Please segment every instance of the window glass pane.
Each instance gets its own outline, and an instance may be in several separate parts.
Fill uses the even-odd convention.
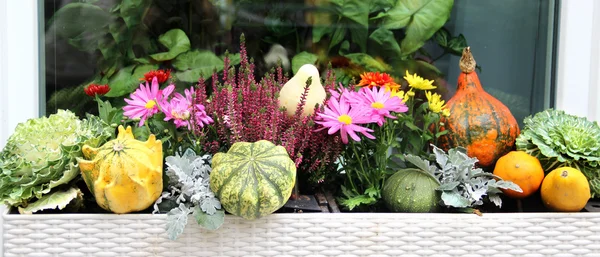
[[[138,0],[123,1],[45,0],[44,4],[45,26],[45,71],[46,113],[53,113],[58,109],[68,108],[82,115],[86,112],[94,112],[96,104],[83,93],[83,87],[91,83],[107,84],[123,89],[123,97],[137,87],[144,72],[158,68],[172,69],[173,77],[181,88],[193,84],[201,75],[208,76],[212,70],[222,68],[222,58],[225,52],[239,53],[240,35],[244,33],[249,55],[256,61],[258,76],[273,67],[279,59],[290,72],[302,63],[314,62],[323,70],[331,63],[339,80],[345,84],[365,70],[390,72],[400,82],[406,69],[435,80],[446,100],[455,92],[460,49],[466,44],[470,45],[480,68],[480,78],[485,89],[508,105],[518,121],[530,114],[552,105],[551,97],[554,53],[554,36],[557,3],[553,0],[511,0],[495,1],[455,0],[448,21],[444,24],[443,12],[435,12],[439,6],[429,6],[406,13],[392,1],[286,0],[188,0],[166,1]],[[115,104],[122,104],[122,97],[116,97]],[[458,36],[464,34],[464,41]]]

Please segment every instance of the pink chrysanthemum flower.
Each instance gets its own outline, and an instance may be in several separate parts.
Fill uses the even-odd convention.
[[[372,87],[374,88],[362,87],[357,95],[359,97],[348,100],[354,105],[361,106],[370,110],[372,114],[372,118],[376,121],[379,126],[382,126],[386,117],[392,119],[397,118],[390,112],[404,112],[408,111],[408,107],[404,104],[400,98],[391,96],[391,92],[387,91],[382,87]]]
[[[185,97],[177,92],[171,100],[171,101],[164,104],[163,111],[165,115],[165,121],[173,120],[173,121],[177,128],[184,126],[191,130],[192,120],[198,126],[202,127],[206,124],[212,123],[214,121],[205,113],[205,107],[201,104],[192,104],[195,97],[195,92],[193,87],[189,89],[184,89]],[[191,117],[193,113],[195,117]],[[190,119],[194,118],[194,120]]]
[[[159,112],[159,107],[174,90],[174,85],[170,85],[163,90],[159,90],[159,85],[155,76],[150,86],[147,81],[146,84],[140,84],[140,87],[130,95],[131,99],[125,98],[124,100],[129,105],[123,106],[124,115],[131,119],[139,118],[140,120],[139,126],[143,126],[145,121],[153,115]]]
[[[368,138],[375,139],[375,137],[369,133],[374,131],[356,124],[364,124],[373,122],[369,114],[369,110],[362,108],[352,108],[343,95],[338,99],[332,97],[328,100],[323,113],[317,113],[318,120],[314,121],[324,127],[318,130],[321,130],[327,128],[330,135],[340,131],[342,142],[347,145],[348,141],[348,134],[354,141],[360,141],[361,139],[355,132],[359,132]]]

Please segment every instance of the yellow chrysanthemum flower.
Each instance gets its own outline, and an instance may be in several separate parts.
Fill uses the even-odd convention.
[[[442,110],[442,115],[446,117],[449,117],[450,116],[450,112],[449,109],[446,108]]]
[[[393,88],[386,86],[385,89],[386,92],[390,92],[391,90],[391,97],[393,97],[395,96],[401,99],[404,104],[408,99],[409,97],[409,95],[404,92],[404,91],[397,88]]]
[[[408,83],[411,88],[413,88],[421,90],[431,90],[437,88],[431,84],[435,81],[431,80],[427,80],[417,75],[416,73],[412,75],[410,75],[407,69],[406,73],[406,77],[405,75],[404,78]]]
[[[430,110],[435,113],[440,113],[441,111],[442,115],[445,115],[443,110],[446,110],[445,101],[441,99],[441,95],[434,93],[432,95],[431,91],[426,91],[426,97],[428,101]],[[448,114],[449,116],[449,112],[447,112]]]

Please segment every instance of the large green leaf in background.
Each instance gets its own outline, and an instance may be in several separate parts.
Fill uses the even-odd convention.
[[[122,0],[119,11],[125,22],[128,28],[132,28],[138,25],[143,20],[143,16],[149,6],[153,2],[150,0]]]
[[[305,64],[315,64],[318,58],[317,55],[304,51],[299,53],[293,57],[291,62],[292,64],[292,68],[293,74],[296,74],[300,67]]]
[[[105,96],[108,97],[118,97],[129,94],[139,87],[140,81],[144,74],[152,70],[158,69],[158,65],[140,65],[136,66],[129,66],[124,68],[120,70],[112,77],[110,79],[108,83],[111,89]]]
[[[371,5],[370,1],[360,0],[331,0],[331,2],[339,6],[339,9],[343,18],[352,22],[348,26],[353,42],[359,46],[363,52],[366,51],[366,46],[368,34],[369,18],[369,12],[366,10],[369,10]],[[340,40],[336,44],[342,41]]]
[[[50,22],[56,30],[56,35],[68,39],[77,37],[85,32],[92,32],[103,33],[102,29],[110,23],[113,19],[110,14],[99,7],[95,5],[87,3],[69,3],[61,8],[55,13]]]
[[[182,53],[189,51],[191,47],[190,41],[185,32],[180,29],[173,29],[158,37],[159,42],[169,50],[168,52],[153,54],[150,56],[155,60],[160,61],[164,61],[173,59]]]
[[[370,41],[374,44],[372,48],[377,50],[377,53],[388,60],[397,60],[401,58],[402,52],[399,45],[394,36],[393,32],[382,27],[372,32],[369,37]]]
[[[383,26],[388,29],[395,29],[406,28],[406,35],[401,44],[401,50],[404,55],[408,55],[416,51],[424,45],[425,41],[432,37],[434,33],[440,29],[446,22],[449,19],[454,0],[397,0],[396,6],[376,18],[383,18]]]
[[[212,75],[216,71],[220,71],[224,68],[224,63],[223,59],[215,55],[212,51],[202,50],[194,50],[182,54],[176,57],[172,64],[174,68],[178,70],[175,75],[178,80],[189,82],[197,82],[200,77],[207,77]]]

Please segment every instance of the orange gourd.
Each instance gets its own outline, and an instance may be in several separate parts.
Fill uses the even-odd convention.
[[[511,112],[504,104],[486,92],[482,86],[475,70],[476,64],[469,47],[465,47],[460,62],[460,68],[462,72],[459,76],[456,94],[447,102],[447,107],[450,111],[450,116],[441,118],[443,123],[442,130],[448,130],[447,134],[439,138],[439,146],[445,150],[459,146],[466,148],[468,156],[478,158],[480,167],[488,167],[493,165],[496,160],[513,149],[516,137],[520,134],[518,124]]]
[[[550,209],[555,211],[570,212],[578,212],[584,208],[591,196],[589,184],[587,178],[577,169],[570,167],[560,167],[550,172],[543,181],[540,191],[542,200],[545,206]]]
[[[506,196],[513,198],[524,198],[529,196],[538,191],[544,178],[544,171],[538,159],[522,151],[512,151],[507,154],[499,158],[495,165],[493,172],[493,174],[505,180],[510,181],[518,185],[522,190],[522,192],[518,192],[511,189],[501,189]]]

